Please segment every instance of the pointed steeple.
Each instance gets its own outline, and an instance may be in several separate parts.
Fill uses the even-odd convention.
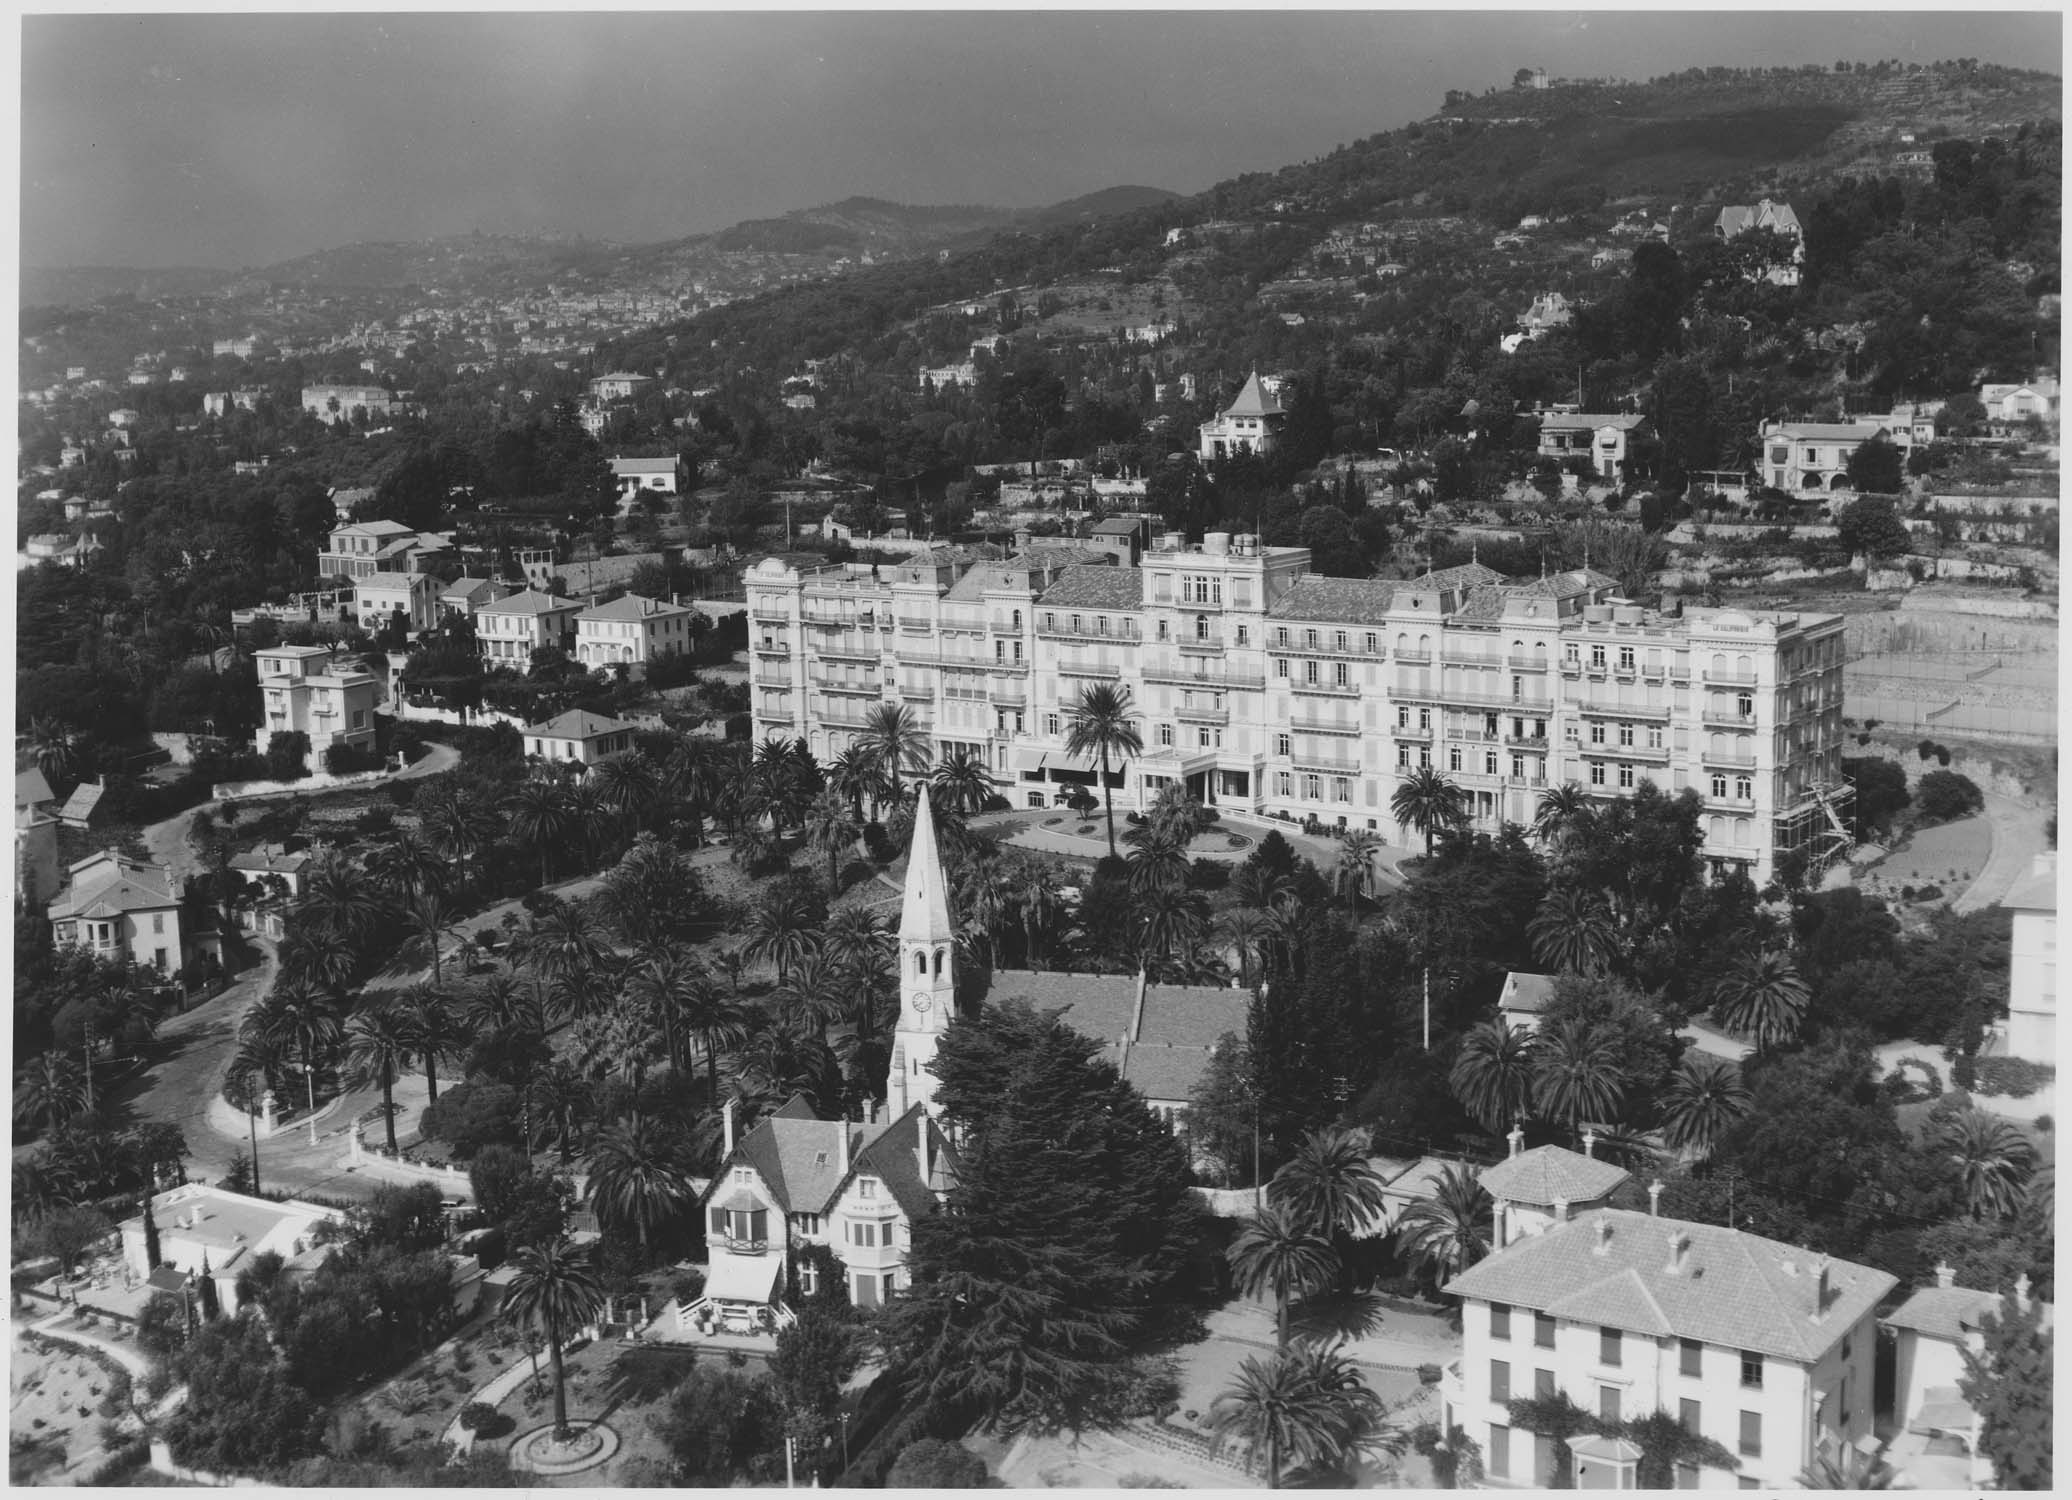
[[[1277,400],[1265,391],[1258,372],[1254,370],[1238,395],[1224,412],[1224,416],[1261,417],[1280,414],[1282,409]]]
[[[924,784],[917,792],[918,802],[905,881],[903,913],[899,935],[902,942],[953,942],[955,934],[950,918],[946,885],[934,825],[931,796]]]

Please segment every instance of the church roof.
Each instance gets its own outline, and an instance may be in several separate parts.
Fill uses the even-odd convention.
[[[946,883],[935,832],[931,796],[920,795],[904,883],[903,909],[899,933],[901,940],[953,943],[956,932],[949,914]]]
[[[1185,1102],[1205,1070],[1217,1041],[1226,1034],[1244,1035],[1249,1001],[1246,991],[1222,987],[1144,984],[1140,1004],[1138,976],[996,970],[991,979],[988,1002],[1024,999],[1039,1011],[1055,1012],[1066,1026],[1105,1045],[1102,1055],[1148,1099]]]

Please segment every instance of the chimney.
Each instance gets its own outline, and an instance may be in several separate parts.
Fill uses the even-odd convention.
[[[2013,1295],[2017,1308],[2025,1313],[2029,1310],[2030,1303],[2031,1280],[2025,1272],[2016,1279]]]
[[[730,1096],[724,1103],[722,1112],[723,1120],[723,1159],[731,1156],[735,1148],[735,1122],[736,1100]]]
[[[1507,1136],[1510,1157],[1516,1157],[1522,1153],[1523,1133],[1521,1127],[1515,1124]]]
[[[1564,1224],[1569,1221],[1569,1214],[1570,1204],[1568,1198],[1563,1197],[1554,1199],[1553,1208],[1555,1223]]]
[[[1831,1264],[1830,1257],[1823,1253],[1814,1264],[1813,1269],[1815,1284],[1815,1316],[1822,1315],[1826,1312],[1832,1288],[1831,1281]]]
[[[1687,1262],[1690,1243],[1689,1235],[1679,1228],[1668,1235],[1669,1259],[1666,1269],[1667,1274],[1677,1276],[1684,1274]]]
[[[925,1114],[917,1123],[918,1144],[917,1149],[921,1181],[924,1188],[929,1185],[932,1174],[931,1151],[932,1144],[930,1123]]]
[[[1662,1193],[1664,1189],[1663,1183],[1658,1179],[1651,1183],[1648,1190],[1650,1207],[1649,1212],[1650,1216],[1659,1217],[1659,1207]]]
[[[851,1165],[851,1137],[850,1124],[845,1115],[838,1123],[838,1161],[840,1173],[844,1176],[848,1175]]]
[[[1934,1269],[1936,1280],[1936,1285],[1940,1288],[1951,1288],[1954,1284],[1954,1269],[1946,1263],[1939,1262]]]
[[[1582,1137],[1582,1144],[1584,1148],[1584,1154],[1594,1160],[1594,1148],[1598,1137],[1593,1127],[1585,1131]]]
[[[1613,1226],[1607,1215],[1600,1214],[1594,1222],[1596,1233],[1595,1253],[1602,1255],[1608,1252],[1613,1232]]]

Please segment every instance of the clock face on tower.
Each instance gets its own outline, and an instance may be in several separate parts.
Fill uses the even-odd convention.
[[[912,1007],[918,1013],[925,1013],[930,1009],[931,999],[927,994],[917,992],[911,998]]]

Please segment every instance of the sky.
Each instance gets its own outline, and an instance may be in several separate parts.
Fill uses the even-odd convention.
[[[1562,75],[1642,78],[1695,66],[1967,57],[2060,71],[2063,22],[2055,10],[1992,14],[1886,10],[1850,13],[1483,11],[1254,11],[943,12],[38,15],[22,20],[21,247],[28,266],[261,266],[334,245],[471,232],[556,233],[627,242],[666,240],[861,194],[904,202],[1035,206],[1126,183],[1194,193],[1242,172],[1274,169],[1437,111],[1446,88],[1505,87],[1521,65]]]

